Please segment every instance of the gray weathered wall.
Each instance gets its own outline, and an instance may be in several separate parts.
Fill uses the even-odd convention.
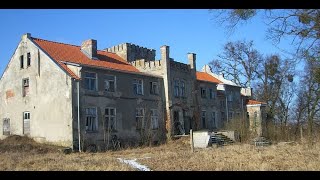
[[[59,145],[66,146],[72,146],[72,100],[71,89],[72,85],[71,78],[41,51],[41,49],[38,55],[38,48],[24,35],[12,57],[6,69],[0,82],[0,99],[0,117],[1,121],[0,126],[1,131],[0,138],[6,138],[2,135],[3,126],[3,118],[10,118],[11,134],[23,135],[23,111],[30,111],[30,136],[36,140],[42,142],[48,142]],[[29,93],[26,97],[22,97],[22,78],[29,78]],[[27,68],[27,53],[31,52],[31,66]],[[20,69],[20,55],[24,54],[24,69]]]
[[[105,107],[111,107],[116,108],[117,131],[112,133],[118,136],[124,144],[131,142],[137,143],[141,137],[141,131],[136,130],[135,111],[136,108],[145,108],[145,122],[150,122],[150,109],[158,109],[159,113],[159,129],[155,130],[151,130],[150,127],[145,128],[149,130],[154,135],[152,141],[159,141],[161,137],[161,132],[164,132],[164,125],[163,116],[164,112],[163,99],[163,82],[162,78],[142,75],[140,74],[126,73],[103,69],[98,69],[86,67],[83,67],[81,71],[82,76],[82,80],[80,84],[80,93],[81,95],[80,100],[81,134],[86,144],[96,144],[101,148],[105,147],[104,141],[106,143],[108,137],[103,125],[105,118]],[[89,107],[97,107],[98,121],[98,132],[85,132],[85,108]],[[84,79],[84,72],[93,72],[97,73],[98,83],[98,91],[90,91],[85,88]],[[116,79],[116,92],[104,92],[104,75],[115,75]],[[143,79],[143,95],[135,95],[134,93],[133,82],[134,78]],[[150,89],[149,82],[156,82],[160,85],[159,90],[160,94],[156,95],[150,94]],[[75,120],[74,123],[75,128],[74,133],[75,139],[77,139],[77,121]],[[74,104],[74,112],[78,111],[77,110],[76,104]],[[75,119],[78,117],[75,114]]]

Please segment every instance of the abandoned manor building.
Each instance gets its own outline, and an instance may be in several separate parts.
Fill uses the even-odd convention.
[[[265,111],[266,104],[251,99],[251,87],[242,87],[224,78],[222,74],[215,74],[207,64],[198,72],[196,54],[192,53],[186,54],[186,63],[182,63],[170,57],[170,47],[165,45],[160,47],[160,59],[156,60],[156,50],[150,49],[129,43],[124,43],[100,50],[97,49],[97,40],[90,39],[82,42],[80,46],[51,41],[32,37],[30,33],[26,33],[22,37],[1,77],[0,84],[0,130],[0,140],[10,135],[26,135],[39,142],[49,143],[66,147],[76,148],[92,144],[102,147],[114,137],[119,138],[121,142],[136,143],[147,139],[157,143],[161,138],[189,134],[190,130],[203,130],[214,131],[223,130],[225,124],[235,119],[241,119],[248,122],[248,128],[258,135],[264,135]]]

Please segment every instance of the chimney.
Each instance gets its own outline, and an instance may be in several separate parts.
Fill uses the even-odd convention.
[[[81,50],[85,55],[91,59],[97,59],[97,40],[89,39],[90,40],[83,41],[81,45]]]
[[[188,58],[190,66],[190,68],[196,70],[196,54],[194,53],[188,53]]]

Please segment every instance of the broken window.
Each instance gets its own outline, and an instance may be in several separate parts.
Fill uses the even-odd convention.
[[[106,108],[105,111],[105,127],[108,132],[113,131],[117,129],[116,126],[116,108]]]
[[[30,112],[23,112],[23,134],[28,135],[30,134]]]
[[[206,88],[202,87],[200,88],[201,92],[201,96],[202,98],[206,98]]]
[[[151,109],[151,128],[154,129],[158,129],[159,125],[158,120],[158,110],[156,109]]]
[[[136,108],[136,113],[135,111],[136,115],[136,128],[137,130],[144,129],[144,109],[142,108]]]
[[[105,91],[110,92],[115,92],[115,88],[116,84],[115,85],[116,80],[115,76],[109,75],[105,75]]]
[[[86,89],[96,91],[97,89],[97,74],[95,73],[85,72],[85,87]]]
[[[206,128],[206,111],[202,111],[201,114],[202,128]]]
[[[31,56],[30,52],[28,53],[27,54],[27,66],[28,68],[31,64]]]
[[[140,79],[134,79],[133,83],[134,87],[134,93],[137,95],[143,95],[143,81]]]
[[[3,121],[3,135],[10,135],[10,119],[8,118],[4,118]]]
[[[174,95],[175,97],[179,97],[179,80],[174,80]]]
[[[159,90],[158,83],[156,82],[150,82],[150,94],[155,94],[155,95],[159,94]]]
[[[185,82],[181,80],[180,83],[180,95],[181,97],[185,97]]]
[[[85,109],[86,121],[86,131],[89,132],[93,132],[98,130],[97,112],[97,111],[98,110],[94,107],[95,108],[87,108]]]
[[[24,67],[24,56],[22,54],[20,57],[20,68],[23,69]]]
[[[23,97],[27,96],[29,93],[29,78],[25,78],[27,79],[23,79],[22,83],[22,87],[23,91],[22,93]]]

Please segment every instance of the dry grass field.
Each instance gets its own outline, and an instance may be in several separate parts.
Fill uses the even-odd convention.
[[[225,146],[217,148],[197,149],[193,154],[190,150],[189,139],[185,138],[170,141],[166,144],[155,147],[145,147],[98,153],[78,153],[64,154],[58,151],[59,147],[38,144],[29,139],[17,136],[14,136],[7,139],[0,141],[0,170],[4,171],[19,170],[62,171],[68,171],[73,170],[85,171],[89,170],[98,171],[135,171],[136,169],[129,166],[118,161],[117,158],[130,159],[136,159],[140,164],[145,165],[154,171],[223,171],[227,170],[236,171],[273,171],[282,170],[286,171],[299,170],[320,171],[320,143],[311,146],[304,144],[295,143],[285,144],[281,143],[272,145],[267,147],[257,147],[247,144],[237,144]]]

